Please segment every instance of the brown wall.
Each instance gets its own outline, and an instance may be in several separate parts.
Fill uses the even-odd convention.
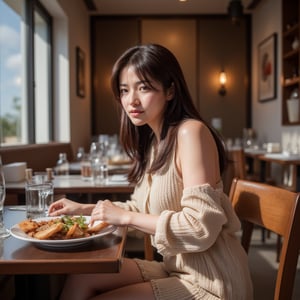
[[[249,94],[249,87],[248,83],[250,77],[248,73],[247,51],[251,51],[247,47],[247,38],[246,34],[247,30],[245,22],[237,26],[233,26],[227,19],[219,18],[208,18],[202,19],[198,22],[198,44],[199,96],[199,109],[202,116],[209,121],[213,118],[217,117],[222,119],[222,132],[225,137],[241,137],[243,128],[247,126],[247,115],[250,111],[247,112],[247,101],[250,101]],[[217,93],[220,85],[218,75],[223,67],[227,75],[226,95],[222,96]]]
[[[119,132],[119,115],[117,111],[117,107],[112,95],[110,87],[110,79],[112,67],[117,58],[122,54],[124,50],[138,43],[139,39],[139,31],[137,18],[122,18],[118,19],[104,18],[96,18],[92,25],[92,35],[91,40],[93,41],[92,52],[92,135],[107,134],[114,134]]]
[[[183,69],[192,95],[203,118],[210,122],[213,117],[221,118],[223,126],[222,132],[226,138],[242,137],[242,129],[248,125],[247,121],[250,113],[247,109],[250,97],[249,93],[248,54],[251,48],[246,46],[248,42],[247,29],[250,25],[248,19],[237,26],[233,26],[226,16],[203,17],[199,16],[183,17],[165,17],[95,17],[92,21],[92,46],[93,110],[93,136],[102,133],[119,133],[119,119],[109,85],[109,81],[112,65],[119,55],[127,48],[139,43],[153,42],[162,44],[170,49],[177,57]],[[226,96],[219,96],[218,91],[219,87],[218,76],[224,66],[228,79]]]
[[[154,18],[146,19],[145,17],[141,23],[141,41],[143,44],[150,43],[155,43],[160,44],[171,50],[178,60],[181,66],[191,94],[195,102],[197,98],[196,76],[197,68],[195,63],[197,58],[197,23],[195,18]]]

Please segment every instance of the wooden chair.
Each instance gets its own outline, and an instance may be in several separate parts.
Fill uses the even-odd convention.
[[[244,151],[243,147],[238,149],[234,149],[228,150],[227,154],[229,162],[227,168],[224,172],[222,176],[223,185],[223,189],[226,194],[229,195],[232,182],[234,178],[236,178],[254,181],[260,181],[256,177],[249,174],[247,174],[247,165]],[[265,242],[266,236],[266,231],[263,227],[262,230],[262,236],[261,238],[263,242]],[[280,249],[281,241],[279,237],[278,238],[278,249]],[[279,251],[277,251],[277,260],[278,262],[279,255]],[[267,236],[271,235],[269,234],[271,233],[267,232]]]
[[[274,300],[285,300],[292,299],[293,289],[298,259],[300,244],[300,194],[296,193],[273,186],[261,183],[238,179],[234,179],[232,185],[230,192],[230,199],[235,210],[242,223],[242,244],[247,253],[250,245],[252,231],[255,224],[259,225],[280,235],[283,239],[276,281]]]
[[[154,253],[151,243],[151,239],[149,234],[145,234],[144,237],[144,256],[146,260],[150,260],[150,261],[154,260]]]

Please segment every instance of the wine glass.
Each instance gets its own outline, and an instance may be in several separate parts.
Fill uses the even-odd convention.
[[[10,234],[9,230],[5,228],[4,224],[3,215],[4,203],[6,195],[6,192],[5,181],[2,166],[2,161],[0,156],[0,238],[4,238],[9,236]]]

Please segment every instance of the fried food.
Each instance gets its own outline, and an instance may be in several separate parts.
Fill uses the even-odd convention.
[[[88,233],[95,233],[100,231],[104,228],[108,226],[109,224],[105,222],[102,222],[92,227],[89,227],[87,230]]]
[[[50,239],[52,240],[75,239],[77,238],[86,237],[96,234],[109,225],[108,223],[102,222],[90,228],[86,222],[86,218],[82,216],[64,216],[57,218],[52,218],[48,220],[35,221],[30,219],[22,221],[18,224],[20,229],[25,232],[29,236],[37,239],[44,240]]]
[[[66,238],[71,238],[75,231],[78,225],[76,224],[78,223],[76,223],[72,225],[69,229],[66,234]]]
[[[78,226],[77,225],[71,237],[69,238],[78,238],[86,236],[88,236],[91,234],[88,234],[86,230],[83,230]]]
[[[66,237],[67,239],[72,238],[77,238],[84,237],[85,235],[85,230],[83,230],[79,227],[77,223],[74,224],[74,225],[70,227],[70,228],[66,234]]]
[[[28,233],[28,232],[36,230],[38,228],[38,224],[30,219],[29,220],[25,220],[19,223],[19,227],[22,228],[20,229],[26,233]]]
[[[49,238],[58,232],[60,232],[63,228],[64,227],[63,223],[59,222],[60,223],[55,223],[51,225],[51,226],[44,230],[37,231],[33,236],[35,238],[42,240],[48,239]]]

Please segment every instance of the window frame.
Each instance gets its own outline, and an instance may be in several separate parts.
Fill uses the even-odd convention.
[[[34,42],[34,35],[35,31],[34,24],[34,16],[35,10],[42,17],[47,25],[48,37],[47,41],[50,49],[49,53],[48,62],[48,77],[50,82],[48,82],[48,99],[49,127],[48,138],[49,136],[49,141],[54,140],[54,130],[53,125],[54,115],[53,86],[53,49],[52,26],[52,17],[38,0],[26,0],[25,6],[25,10],[26,36],[25,38],[27,43],[26,48],[26,61],[28,62],[26,68],[27,103],[27,118],[28,144],[36,143],[36,139],[35,108],[35,84],[34,63],[35,59]]]

